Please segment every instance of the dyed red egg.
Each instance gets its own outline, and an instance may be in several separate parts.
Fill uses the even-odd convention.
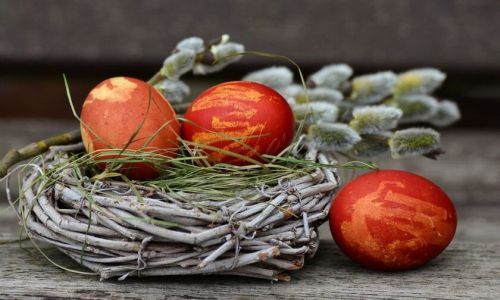
[[[239,165],[247,164],[247,162],[226,153],[230,152],[260,161],[262,154],[277,155],[289,145],[293,139],[294,131],[294,117],[291,109],[285,99],[273,89],[259,83],[240,81],[233,81],[220,84],[210,88],[197,97],[184,115],[187,120],[182,126],[182,136],[185,140],[225,150],[225,153],[207,150],[206,152],[212,161],[228,163]]]
[[[138,150],[149,152],[168,157],[176,156],[178,149],[178,138],[180,131],[180,125],[176,118],[176,114],[169,103],[160,93],[145,82],[138,79],[125,77],[116,77],[105,80],[92,89],[84,102],[81,114],[81,131],[83,143],[88,153],[92,153],[107,149],[122,149],[127,146],[127,150]],[[145,162],[136,162],[123,165],[120,171],[132,179],[150,179],[159,175],[158,171],[150,164]],[[132,136],[134,136],[132,142],[128,144]],[[98,164],[102,169],[104,164]],[[110,155],[104,158],[109,159]]]
[[[344,186],[335,198],[331,208],[329,218],[332,235],[343,252],[353,260],[366,267],[381,270],[403,270],[419,267],[439,255],[450,243],[455,233],[457,224],[457,218],[454,206],[446,194],[434,183],[420,176],[409,172],[396,170],[381,170],[368,173],[358,177]]]

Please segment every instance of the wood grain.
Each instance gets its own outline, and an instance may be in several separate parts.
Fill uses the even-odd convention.
[[[233,277],[213,276],[200,276],[136,279],[129,279],[122,282],[112,281],[99,282],[97,278],[67,273],[51,265],[27,243],[22,251],[17,244],[9,244],[0,246],[1,267],[0,298],[33,298],[50,297],[79,299],[100,298],[152,299],[163,298],[206,299],[210,298],[231,299],[262,297],[295,299],[312,298],[360,298],[369,299],[392,298],[492,299],[500,295],[500,244],[489,244],[457,242],[453,244],[439,257],[426,266],[415,271],[390,273],[369,271],[356,265],[346,258],[331,241],[324,241],[316,258],[307,261],[304,269],[292,272],[292,282],[272,284],[266,281]],[[42,248],[46,253],[60,264],[75,267],[74,263],[65,258],[54,248]]]
[[[36,0],[0,0],[0,21],[0,41],[9,41],[0,44],[0,61],[34,63],[42,61],[50,65],[55,62],[88,64],[137,63],[159,62],[164,59],[165,51],[170,51],[179,39],[196,34],[208,39],[226,32],[252,49],[285,54],[305,65],[324,63],[330,61],[340,61],[366,67],[382,66],[386,68],[421,65],[430,65],[444,68],[499,71],[500,67],[498,56],[500,40],[496,38],[500,24],[500,12],[498,2],[494,0],[399,1],[382,0],[371,3],[361,0],[309,1],[306,6],[302,1],[279,0],[270,2],[265,0],[243,1],[173,1],[153,0],[142,3],[133,0],[91,1],[59,0],[45,1],[41,10]]]

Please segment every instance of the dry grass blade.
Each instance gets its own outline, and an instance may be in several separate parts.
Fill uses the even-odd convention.
[[[276,280],[288,278],[283,272],[300,268],[305,255],[314,255],[319,239],[316,229],[326,219],[332,196],[339,184],[335,171],[338,166],[330,155],[320,153],[309,144],[302,147],[305,159],[294,156],[286,152],[276,157],[268,157],[269,162],[262,165],[237,166],[225,164],[206,165],[198,162],[206,160],[206,156],[189,157],[190,146],[186,144],[176,159],[139,151],[110,150],[97,154],[106,157],[120,151],[121,157],[112,159],[117,165],[139,161],[154,164],[163,170],[163,175],[157,180],[137,183],[123,180],[120,174],[96,168],[96,156],[82,153],[54,150],[35,160],[37,171],[26,170],[22,188],[21,210],[26,230],[30,238],[50,243],[78,262],[103,278],[135,276],[206,274],[211,273],[229,273],[234,275],[258,277]],[[82,272],[57,265],[69,271]]]

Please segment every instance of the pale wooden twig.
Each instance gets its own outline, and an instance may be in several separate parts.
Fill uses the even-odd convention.
[[[141,195],[140,199],[133,193],[130,184],[115,181],[91,182],[86,178],[82,183],[70,172],[63,170],[53,175],[49,185],[48,178],[37,179],[40,173],[64,162],[68,157],[61,151],[77,148],[69,146],[65,148],[56,148],[36,161],[40,169],[29,173],[23,181],[23,195],[25,199],[22,211],[26,217],[26,227],[32,237],[52,244],[81,264],[100,274],[102,279],[113,277],[171,275],[204,274],[215,273],[254,277],[275,280],[286,280],[290,278],[282,271],[302,268],[304,255],[314,255],[319,243],[316,227],[326,219],[333,192],[337,189],[338,183],[335,172],[328,172],[329,168],[321,167],[309,175],[283,180],[279,185],[253,190],[254,196],[247,200],[236,197],[221,201],[209,200],[210,195],[182,193],[167,193],[153,188],[137,185],[133,186]],[[309,151],[309,156],[324,164],[326,156],[316,151]],[[149,243],[143,244],[149,238]]]
[[[43,153],[48,150],[50,146],[57,145],[70,144],[79,141],[81,138],[79,130],[75,130],[67,133],[65,133],[32,143],[18,150],[17,149],[13,149],[7,152],[0,162],[0,178],[3,178],[8,172],[9,168],[18,163]]]

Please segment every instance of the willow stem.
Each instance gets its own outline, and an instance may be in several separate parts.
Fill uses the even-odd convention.
[[[162,75],[161,75],[160,71],[158,71],[146,82],[150,85],[153,86],[159,82],[163,79],[166,78]]]
[[[69,132],[50,137],[30,144],[22,148],[18,149],[12,149],[8,151],[5,155],[0,161],[0,179],[7,175],[9,168],[16,164],[20,162],[31,158],[41,154],[48,150],[50,146],[61,145],[65,145],[78,142],[81,139],[80,130],[76,130]]]

